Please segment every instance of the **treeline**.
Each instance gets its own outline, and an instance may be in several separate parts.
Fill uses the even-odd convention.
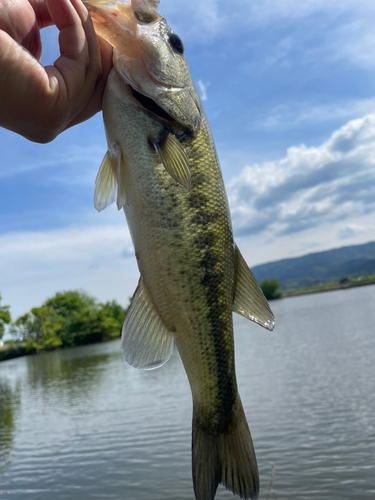
[[[0,342],[5,332],[5,325],[10,323],[11,321],[10,308],[9,306],[2,306],[1,304],[2,298],[0,293]]]
[[[75,346],[108,340],[120,337],[122,326],[127,310],[114,300],[104,303],[100,303],[93,297],[82,291],[75,290],[56,293],[53,297],[49,298],[39,307],[34,308],[14,321],[11,320],[10,307],[1,305],[1,294],[0,298],[0,341],[5,333],[5,325],[9,325],[9,332],[14,340],[6,342],[6,349],[0,350],[0,360],[19,355],[54,349],[66,346]],[[272,279],[263,281],[260,285],[267,299],[271,300],[280,297],[279,282]],[[13,348],[13,353],[8,351]]]
[[[260,286],[267,300],[273,300],[281,297],[282,293],[280,289],[280,284],[278,280],[271,278],[273,279],[267,279],[263,280],[260,284]]]
[[[0,307],[0,315],[4,309],[4,317],[0,316],[0,340],[4,331],[4,324],[9,323],[9,332],[12,336],[14,347],[21,346],[29,353],[38,352],[42,350],[50,350],[65,346],[75,346],[108,340],[119,337],[121,333],[121,328],[127,311],[114,300],[104,303],[100,303],[93,297],[82,291],[75,291],[58,292],[52,297],[46,300],[40,307],[36,307],[12,322],[9,313],[9,306]]]

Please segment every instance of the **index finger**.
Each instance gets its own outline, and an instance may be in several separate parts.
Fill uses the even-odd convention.
[[[88,87],[92,87],[92,91],[101,68],[98,41],[86,8],[79,0],[47,0],[47,5],[52,19],[59,31],[60,56],[55,62],[54,67],[47,67],[46,70],[50,77],[56,77],[58,81],[60,88],[66,92],[65,97],[69,100],[75,97],[79,98],[78,93],[83,97],[83,90],[89,91]]]
[[[53,24],[50,14],[47,7],[46,2],[45,0],[29,0],[29,2],[33,9],[35,13],[36,21],[37,19],[38,28],[40,29],[44,28]]]

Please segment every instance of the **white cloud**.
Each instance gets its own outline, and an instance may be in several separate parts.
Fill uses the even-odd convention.
[[[70,177],[58,173],[55,177],[55,181],[66,183],[92,183],[92,174],[93,166],[100,166],[99,155],[103,150],[93,146],[94,147],[82,148],[71,147],[66,152],[57,152],[53,157],[46,160],[23,163],[19,163],[11,168],[4,168],[0,173],[0,178],[7,178],[33,171],[44,169],[53,169],[58,172],[62,169],[70,168],[74,169],[75,175]],[[77,165],[80,165],[80,174],[77,176]],[[47,176],[51,177],[51,171],[49,171]]]
[[[181,25],[186,23],[188,32],[197,36],[203,37],[209,34],[229,35],[232,31],[237,30],[244,24],[250,26],[275,22],[283,22],[287,19],[296,20],[308,17],[317,13],[325,13],[336,18],[341,14],[347,13],[352,20],[358,17],[371,21],[375,8],[373,0],[329,0],[306,0],[302,2],[298,0],[254,0],[250,2],[244,2],[240,0],[232,0],[230,3],[224,0],[207,0],[203,2],[199,0],[191,0],[187,2],[180,0],[162,0],[159,10],[168,20]]]
[[[285,157],[279,160],[245,167],[239,176],[230,182],[229,191],[234,227],[238,235],[249,235],[267,232],[270,238],[295,233],[300,233],[312,227],[318,227],[324,223],[348,220],[375,212],[375,113],[358,119],[351,121],[332,134],[329,140],[317,147],[308,148],[303,145],[289,148]]]
[[[84,183],[93,185],[95,174],[98,170],[106,149],[106,142],[101,117],[98,115],[90,120],[89,133],[86,122],[66,131],[51,143],[42,146],[28,141],[21,136],[0,128],[0,141],[4,146],[1,152],[0,179],[10,178],[29,173],[38,174],[41,170],[43,182]]]
[[[372,0],[331,0],[328,2],[325,0],[306,0],[302,2],[298,0],[255,0],[247,5],[243,10],[250,11],[258,22],[260,20],[267,21],[276,18],[291,18],[296,19],[309,16],[317,12],[332,12],[336,16],[340,13],[349,12],[354,10],[368,15],[375,10]]]
[[[358,235],[363,233],[365,230],[365,228],[357,224],[347,224],[346,226],[339,230],[338,235],[339,239],[347,239],[352,238]]]
[[[191,43],[198,39],[200,44],[204,39],[223,38],[230,37],[233,32],[263,25],[293,23],[317,14],[323,19],[328,18],[334,21],[341,16],[347,16],[347,22],[343,19],[340,26],[335,28],[330,27],[327,36],[327,44],[320,57],[325,57],[331,60],[344,57],[350,60],[356,65],[373,66],[375,62],[373,55],[375,47],[375,36],[373,26],[375,7],[373,0],[304,0],[256,0],[249,2],[234,0],[229,2],[222,0],[191,0],[187,3],[180,0],[162,0],[159,10],[168,20],[176,31]],[[42,57],[42,64],[52,64],[58,55],[58,33],[55,27],[48,27],[42,31],[43,52]],[[285,57],[290,51],[293,40],[292,35],[280,40],[275,53],[265,58],[265,64],[283,63],[288,64]],[[324,20],[321,27],[317,26],[317,31],[321,32],[327,29],[327,24]]]
[[[338,248],[344,245],[354,245],[367,243],[375,240],[374,223],[374,214],[367,215],[356,217],[356,225],[363,228],[363,232],[358,232],[349,239],[343,240],[339,238],[339,234],[343,227],[342,221],[333,222],[329,221],[325,222],[318,226],[309,228],[301,232],[283,235],[275,237],[274,233],[270,230],[266,230],[261,234],[255,234],[236,238],[237,243],[250,267],[260,264],[287,258],[298,257],[310,253],[324,251],[334,248]]]
[[[123,219],[118,225],[85,226],[45,232],[10,233],[0,236],[0,274],[1,278],[0,289],[5,303],[10,304],[13,318],[39,304],[58,291],[70,289],[84,289],[100,300],[115,299],[127,306],[128,298],[133,294],[138,280],[138,272],[130,236],[125,222]]]
[[[363,243],[374,239],[375,185],[375,113],[349,122],[333,133],[327,141],[315,147],[297,146],[290,148],[282,159],[247,166],[229,185],[230,202],[236,238],[250,265],[340,246],[343,238],[350,238],[350,243]],[[75,227],[45,232],[11,233],[0,236],[0,289],[5,303],[11,305],[14,317],[40,304],[58,290],[83,288],[100,300],[116,299],[125,305],[135,289],[139,276],[130,238],[124,218],[112,208],[98,215],[92,211],[81,216]]]
[[[172,0],[163,0],[160,5],[159,10],[162,15],[166,17],[172,28],[181,35],[190,38],[195,38],[212,37],[221,32],[221,28],[224,20],[221,14],[220,9],[219,1],[215,0],[206,0],[203,2],[199,0],[191,0],[187,2]]]
[[[323,104],[315,105],[309,102],[292,102],[276,106],[271,111],[267,117],[259,119],[252,127],[253,130],[260,129],[272,131],[275,130],[287,130],[302,126],[309,126],[339,120],[348,120],[358,116],[362,116],[366,114],[375,112],[375,98],[367,99],[355,99],[338,101],[327,104]]]
[[[207,89],[209,86],[209,82],[204,83],[202,80],[198,80],[197,84],[199,93],[200,96],[202,101],[207,101],[208,96],[207,95]]]
[[[343,24],[334,30],[330,38],[332,46],[332,51],[336,59],[346,59],[355,65],[366,68],[375,66],[375,61],[373,56],[375,48],[374,17],[374,5],[372,5],[372,10],[360,12],[362,15],[353,17],[349,22]]]

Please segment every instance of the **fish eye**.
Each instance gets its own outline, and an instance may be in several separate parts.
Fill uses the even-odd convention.
[[[179,36],[174,33],[171,33],[167,36],[169,36],[169,40],[170,44],[174,51],[181,55],[183,55],[184,51],[184,46],[182,41]]]

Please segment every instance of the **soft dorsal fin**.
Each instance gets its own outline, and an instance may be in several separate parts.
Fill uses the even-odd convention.
[[[190,192],[191,186],[191,175],[189,162],[184,149],[180,143],[174,135],[170,133],[158,143],[155,143],[155,147],[165,168],[170,175],[174,179],[182,185]]]
[[[164,324],[155,308],[150,298],[142,277],[141,277],[125,319],[122,331],[121,352],[125,361],[136,368],[145,369],[153,369],[164,365],[168,360],[173,352],[174,342],[174,338],[173,334]]]
[[[274,329],[275,323],[274,316],[265,297],[254,276],[245,261],[236,244],[235,247],[235,287],[233,307],[233,311],[258,324],[271,331]]]

